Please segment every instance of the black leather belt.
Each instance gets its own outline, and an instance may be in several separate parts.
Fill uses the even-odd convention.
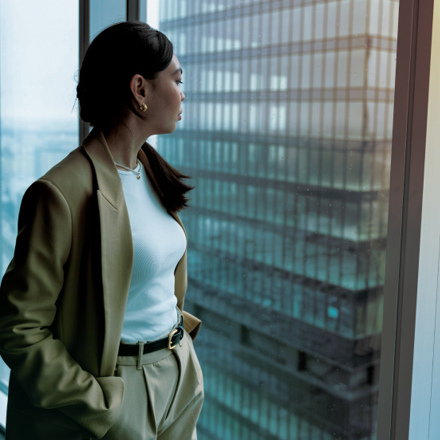
[[[179,343],[183,337],[184,333],[183,326],[183,317],[182,315],[179,324],[171,331],[167,337],[153,342],[144,343],[143,350],[143,354],[151,353],[165,348],[172,349],[176,347]],[[125,344],[121,343],[119,348],[118,355],[121,356],[139,356],[139,344]]]

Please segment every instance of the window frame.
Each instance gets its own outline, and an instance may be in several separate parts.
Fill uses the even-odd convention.
[[[418,290],[419,258],[422,209],[429,84],[433,9],[434,0],[400,0],[399,13],[396,75],[391,166],[385,285],[378,413],[377,439],[408,439],[411,413],[411,388],[413,380],[413,363],[416,322],[416,309]]]

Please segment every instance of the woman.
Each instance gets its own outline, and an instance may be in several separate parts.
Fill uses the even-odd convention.
[[[184,176],[167,164],[145,141],[152,134],[172,133],[181,117],[184,95],[180,89],[182,71],[172,45],[164,35],[143,23],[125,22],[107,28],[91,43],[81,67],[77,92],[82,119],[95,127],[81,145],[29,188],[23,197],[15,253],[3,279],[0,291],[0,353],[11,369],[7,421],[7,440],[64,440],[90,438],[183,440],[196,438],[195,426],[203,401],[202,375],[192,343],[201,321],[182,310],[186,286],[186,235],[176,213],[186,205],[185,193],[192,189],[182,181]]]

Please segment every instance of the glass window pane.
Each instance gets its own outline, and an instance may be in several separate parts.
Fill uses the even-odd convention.
[[[102,29],[103,29],[114,23],[126,20],[126,0],[94,0],[90,2],[90,42],[94,39]]]
[[[340,439],[363,440],[375,438],[389,181],[398,1],[390,0],[291,2],[204,0],[182,3],[178,0],[155,2],[160,19],[159,29],[186,45],[175,49],[184,70],[185,94],[183,119],[175,135],[158,139],[158,148],[171,163],[194,180],[191,208],[182,214],[189,236],[189,287],[185,305],[205,322],[196,344],[205,377],[206,401],[199,423],[199,438],[318,440]]]
[[[0,2],[0,152],[0,184],[1,188],[0,221],[1,270],[3,274],[12,257],[17,231],[17,220],[20,201],[26,188],[78,145],[78,121],[76,101],[76,74],[78,70],[78,2],[60,2],[56,0],[45,0],[38,2],[31,0],[22,0],[18,2]],[[0,360],[0,394],[7,391],[9,371]],[[0,423],[4,423],[2,401],[0,395]]]

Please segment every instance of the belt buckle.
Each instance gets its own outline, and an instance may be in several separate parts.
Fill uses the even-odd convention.
[[[172,344],[172,337],[177,333],[177,329],[174,329],[169,333],[168,338],[168,346],[167,348],[171,350],[175,348],[177,344],[173,345]]]

